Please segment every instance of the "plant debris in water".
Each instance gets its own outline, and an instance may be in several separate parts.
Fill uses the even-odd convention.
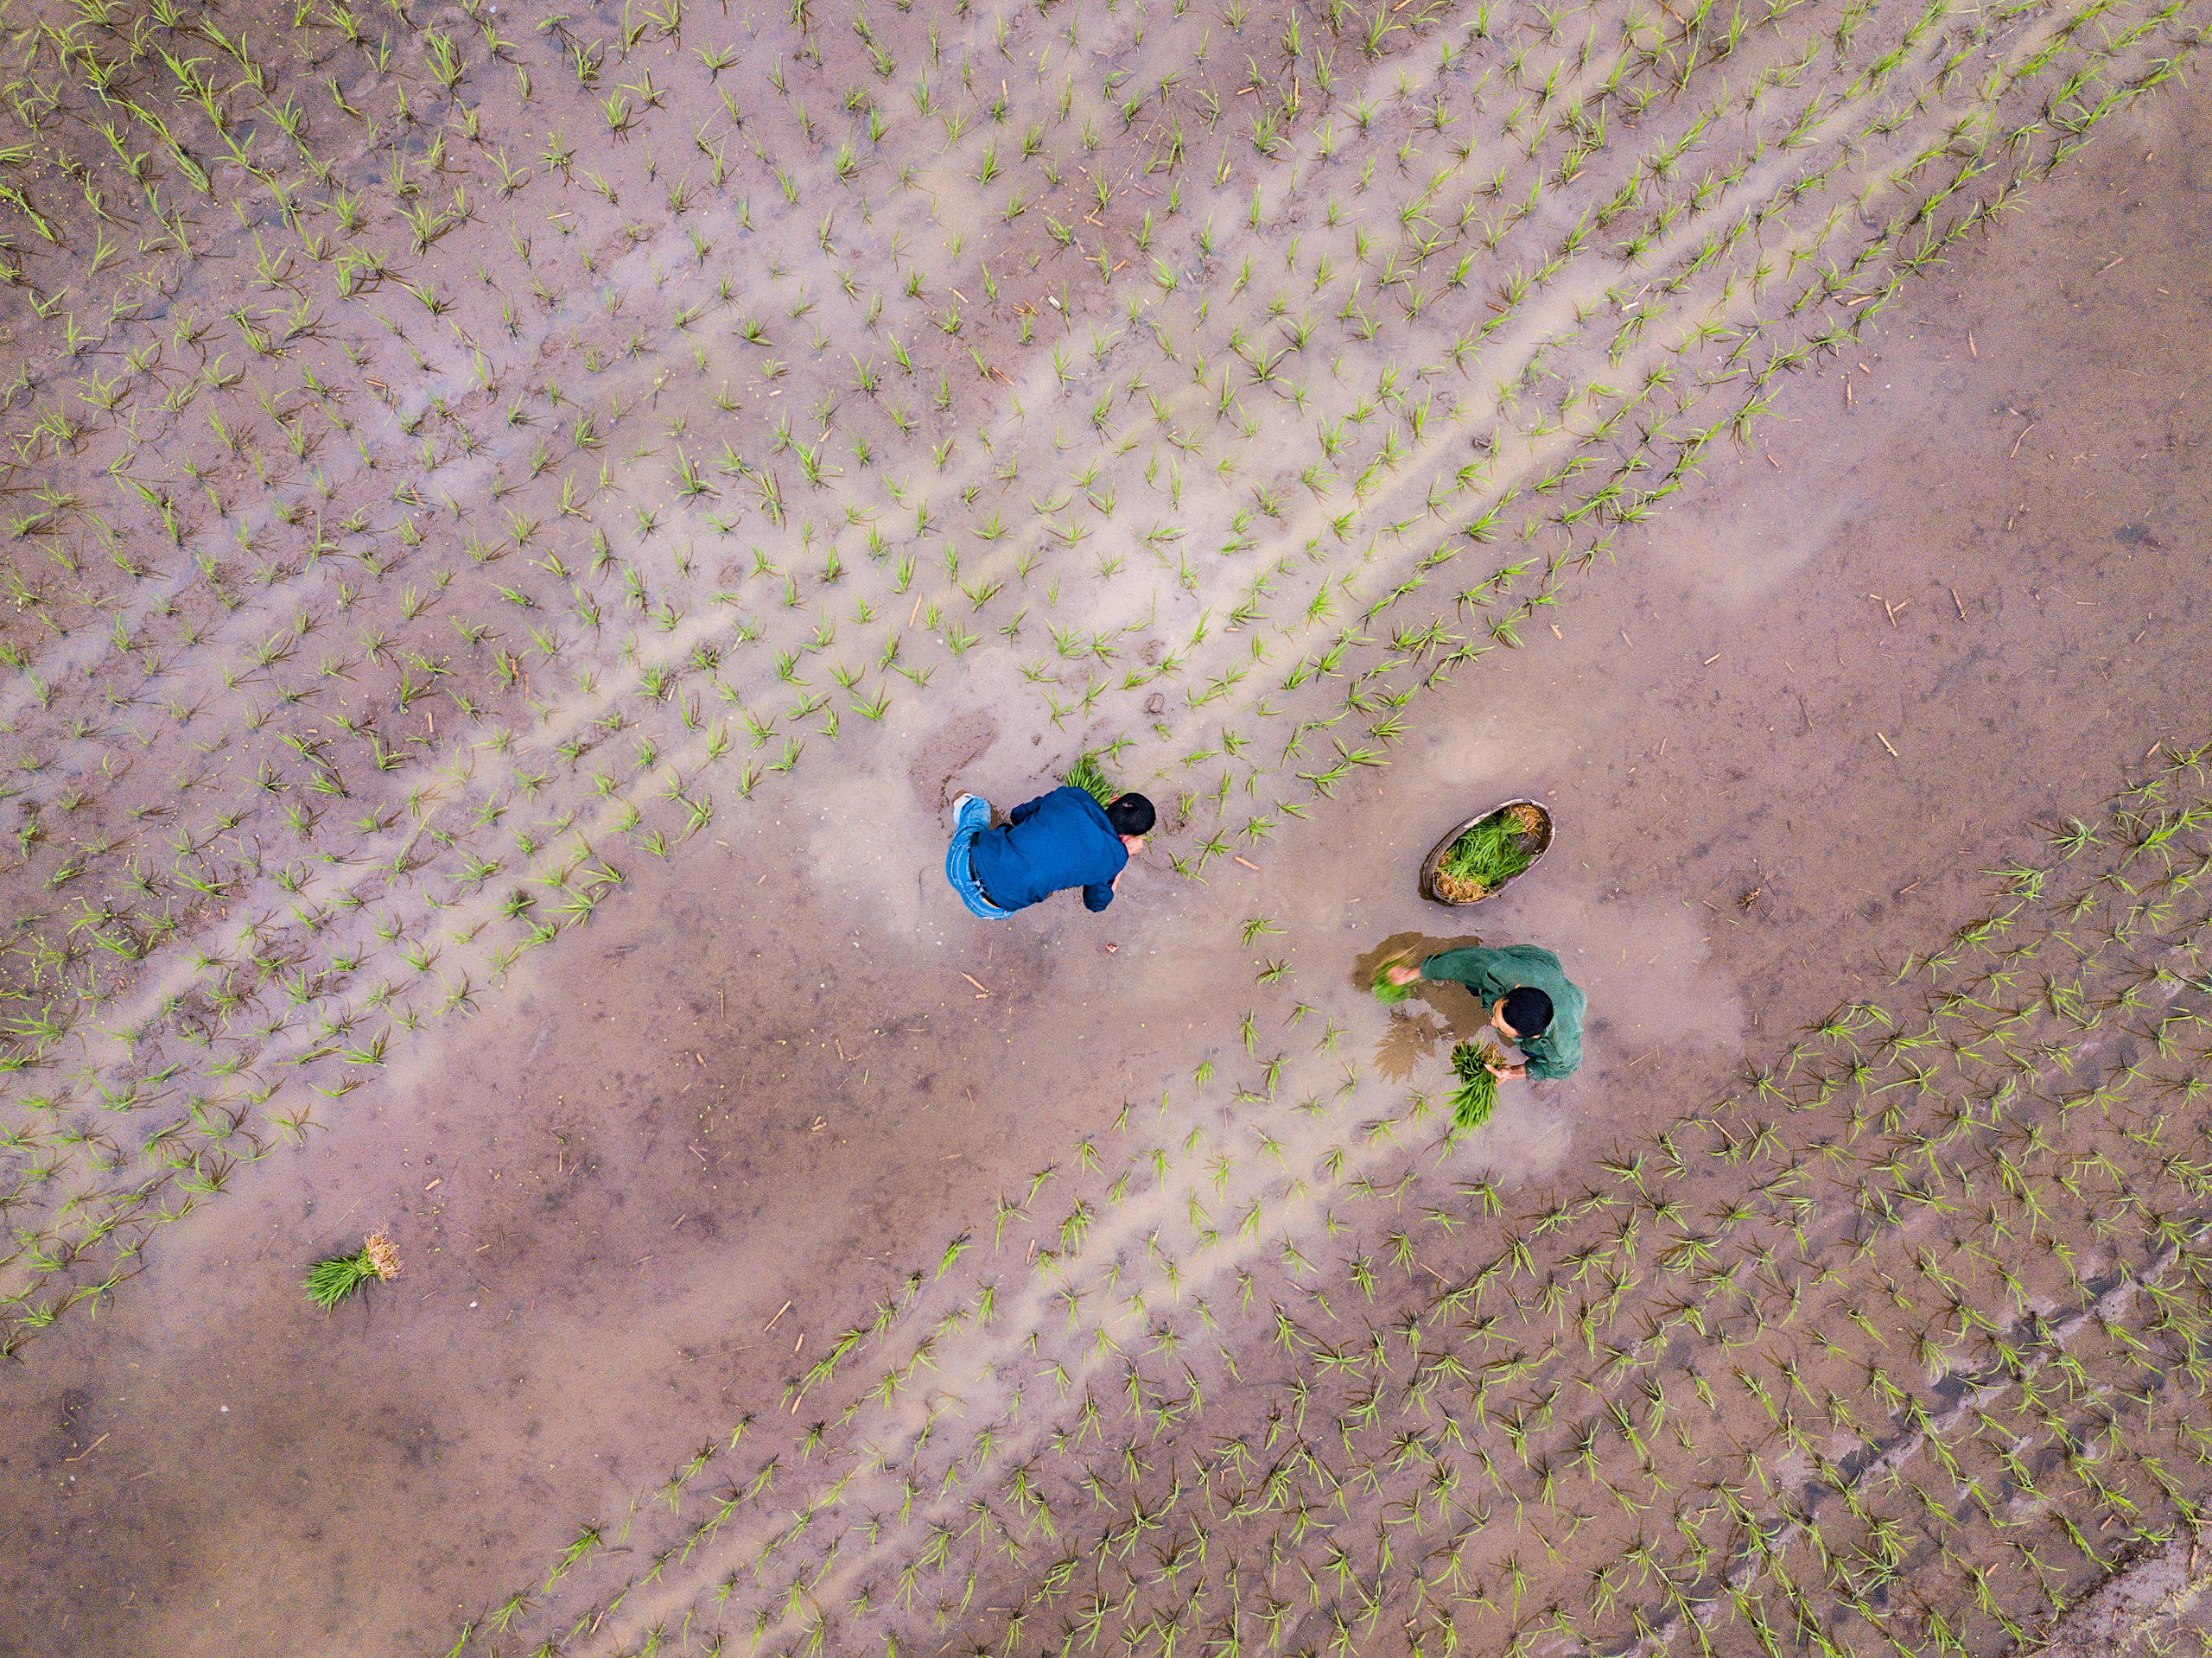
[[[393,1246],[383,1233],[368,1234],[361,1250],[320,1261],[312,1267],[304,1283],[309,1298],[326,1311],[360,1290],[370,1279],[390,1281],[399,1272],[399,1261]]]
[[[1452,1097],[1453,1134],[1463,1134],[1485,1124],[1493,1113],[1497,1094],[1497,1079],[1487,1068],[1502,1058],[1499,1051],[1487,1043],[1462,1042],[1455,1045],[1450,1059],[1462,1083]]]
[[[1523,804],[1502,809],[1473,824],[1452,845],[1438,866],[1433,883],[1440,897],[1464,902],[1489,895],[1535,861],[1535,838],[1543,827],[1541,815],[1533,807]]]

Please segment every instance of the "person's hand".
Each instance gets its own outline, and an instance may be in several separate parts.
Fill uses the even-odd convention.
[[[1400,964],[1389,968],[1386,975],[1389,982],[1394,985],[1402,986],[1416,982],[1422,975],[1418,967]]]
[[[1485,1068],[1498,1080],[1511,1080],[1522,1078],[1526,1072],[1525,1064],[1505,1065],[1497,1063],[1489,1063]]]
[[[1122,873],[1126,873],[1126,865],[1124,870],[1117,873],[1109,884],[1109,891],[1117,894],[1119,883]]]

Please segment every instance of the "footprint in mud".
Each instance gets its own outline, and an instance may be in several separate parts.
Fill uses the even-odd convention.
[[[955,792],[952,780],[986,753],[1000,734],[997,721],[987,709],[975,709],[953,716],[922,741],[908,771],[917,803],[927,812],[938,813],[949,805]]]

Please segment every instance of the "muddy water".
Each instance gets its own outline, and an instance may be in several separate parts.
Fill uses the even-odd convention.
[[[14,1431],[1,1455],[11,1650],[423,1652],[544,1563],[587,1518],[613,1520],[709,1437],[776,1401],[817,1344],[1079,1140],[1236,1037],[1237,996],[1261,956],[1288,958],[1380,1059],[1433,1068],[1440,1045],[1357,999],[1355,965],[1393,939],[1532,938],[1556,947],[1592,998],[1586,1069],[1567,1084],[1510,1094],[1482,1154],[1522,1173],[1545,1173],[1711,1096],[1783,1032],[1849,1000],[1971,912],[1989,867],[2033,853],[2037,818],[2089,810],[2158,740],[2201,736],[2205,672],[2202,325],[2209,292],[2188,250],[2211,233],[2198,98],[2182,94],[2129,118],[1955,269],[1914,289],[1866,347],[1793,386],[1763,440],[1618,549],[1618,564],[1430,702],[1391,763],[1200,888],[1141,867],[1104,918],[1065,899],[1014,924],[968,918],[935,874],[947,786],[1011,802],[1043,785],[1041,733],[1003,716],[1008,687],[986,677],[948,687],[918,722],[843,740],[838,772],[762,788],[750,815],[709,829],[668,865],[632,868],[625,900],[394,1063],[302,1156],[276,1155],[225,1198],[219,1223],[177,1228],[113,1312],[54,1332],[3,1382]],[[1411,898],[1405,872],[1467,803],[1526,791],[1546,797],[1562,828],[1541,876],[1463,918]],[[376,1223],[391,1229],[407,1262],[402,1280],[325,1320],[296,1293],[303,1261]],[[1285,928],[1245,950],[1236,926],[1257,914]],[[1466,1017],[1440,993],[1436,1024]]]

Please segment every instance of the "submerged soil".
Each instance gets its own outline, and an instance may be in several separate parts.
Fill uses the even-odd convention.
[[[10,1651],[423,1652],[480,1611],[482,1585],[528,1578],[589,1517],[610,1517],[746,1413],[772,1408],[790,1373],[934,1248],[950,1217],[978,1216],[1234,1032],[1228,1013],[1258,951],[1294,958],[1303,983],[1357,987],[1382,955],[1472,937],[1408,893],[1408,863],[1470,798],[1540,791],[1560,826],[1541,877],[1469,913],[1484,937],[1556,947],[1592,1002],[1586,1068],[1565,1084],[1509,1091],[1478,1155],[1510,1178],[1577,1166],[1648,1121],[1710,1096],[1784,1033],[1863,994],[1973,912],[1990,868],[2034,852],[2040,826],[2089,810],[2164,742],[2188,742],[2203,710],[2175,691],[2212,673],[2202,606],[2205,278],[2190,251],[2212,236],[2202,100],[2183,95],[2135,115],[1904,304],[1850,359],[1794,384],[1756,447],[1725,460],[1523,644],[1435,697],[1390,765],[1249,861],[1193,886],[1141,861],[1103,918],[1059,904],[995,927],[961,913],[934,871],[948,788],[1011,800],[1048,784],[1035,740],[983,686],[959,687],[920,750],[859,746],[835,784],[779,791],[661,873],[648,867],[589,928],[396,1059],[370,1098],[225,1197],[219,1222],[177,1228],[111,1312],[56,1330],[4,1378],[15,1432],[3,1454]],[[1343,1014],[1385,1076],[1432,1075],[1473,1017],[1448,990],[1395,1013]],[[401,1240],[405,1275],[325,1318],[297,1293],[303,1261],[375,1226]],[[1236,924],[1258,913],[1283,931],[1242,951]]]
[[[1247,1011],[1279,991],[1340,1038],[1327,1054],[1403,1093],[1446,1089],[1450,1047],[1480,1023],[1470,999],[1446,988],[1388,1011],[1363,994],[1376,963],[1407,951],[1527,939],[1554,948],[1591,999],[1584,1069],[1564,1083],[1504,1089],[1496,1119],[1449,1166],[1512,1192],[1596,1179],[1597,1161],[1736,1090],[1798,1031],[1883,990],[1985,906],[1993,875],[2202,732],[2212,638],[2204,618],[2207,278],[2193,251],[2212,238],[2212,105],[2171,86],[2126,110],[1827,361],[1780,384],[1770,414],[1611,546],[1560,600],[1530,610],[1518,637],[1422,695],[1383,766],[1354,768],[1313,811],[1180,877],[1189,805],[1154,755],[1167,826],[1103,917],[1065,898],[1007,924],[967,917],[939,872],[949,797],[964,788],[1006,806],[1051,785],[1072,752],[1067,729],[1038,708],[1011,648],[965,651],[886,722],[849,715],[833,757],[763,778],[664,858],[625,856],[620,887],[593,913],[392,1045],[365,1083],[315,1108],[303,1142],[238,1165],[199,1214],[160,1229],[135,1278],[44,1331],[0,1376],[12,1432],[0,1450],[0,1652],[445,1652],[465,1625],[492,1642],[486,1613],[524,1585],[558,1609],[547,1567],[588,1526],[629,1573],[645,1571],[695,1456],[813,1426],[793,1386],[842,1331],[1034,1260],[994,1235],[1014,1204],[1089,1179],[1122,1122],[1234,1134],[1261,1096],[1187,1097],[1266,1046]],[[1427,905],[1410,892],[1417,860],[1468,809],[1519,792],[1545,800],[1556,838],[1539,871],[1473,911]],[[300,1295],[306,1264],[375,1228],[396,1240],[403,1274],[325,1318]],[[1000,1371],[961,1364],[963,1332],[943,1356],[969,1426],[995,1420]],[[951,1638],[996,1639],[1011,1602],[988,1597],[939,1618]],[[1209,1433],[1256,1432],[1260,1394],[1213,1388]],[[1028,330],[1010,306],[963,336],[1004,347]],[[593,1615],[585,1638],[638,1649],[642,1634]],[[584,730],[593,694],[577,692],[547,736]],[[470,327],[498,331],[489,289],[461,300]],[[990,218],[949,191],[944,216],[979,235]],[[119,797],[84,807],[91,828],[128,829]],[[832,1452],[784,1447],[793,1488]],[[645,199],[646,163],[620,151],[619,186]],[[1334,1231],[1309,1195],[1292,1235]],[[501,91],[484,119],[525,128]],[[784,254],[830,289],[801,241]],[[1764,1420],[1734,1397],[1726,1430]]]

